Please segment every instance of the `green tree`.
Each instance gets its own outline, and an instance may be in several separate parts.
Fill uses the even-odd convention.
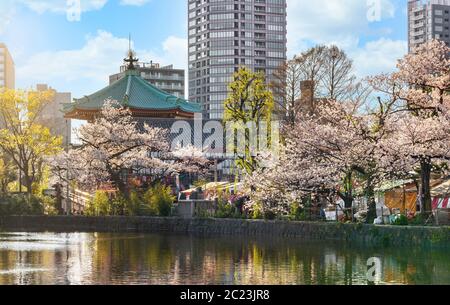
[[[61,150],[62,138],[53,136],[48,128],[37,123],[44,108],[53,98],[53,94],[50,90],[44,92],[12,90],[4,90],[0,92],[0,116],[4,125],[0,132],[0,147],[13,163],[19,170],[26,188],[27,193],[31,195],[33,191],[33,185],[40,182],[43,174],[45,158],[53,155],[57,153]]]
[[[170,216],[173,202],[176,198],[172,193],[171,188],[158,183],[154,186],[148,190],[144,196],[144,200],[146,203],[146,207],[142,210],[146,210],[148,215],[156,215],[165,217]]]
[[[256,127],[259,134],[259,123],[266,122],[270,128],[271,115],[274,108],[274,98],[266,83],[265,76],[260,72],[252,72],[248,67],[241,67],[233,76],[234,81],[229,84],[229,94],[225,102],[224,123],[232,123],[237,130],[243,128],[245,143],[245,151],[239,155],[237,152],[237,144],[234,152],[237,157],[236,165],[242,170],[248,173],[254,172],[258,167],[254,151],[251,151],[251,134],[247,127],[251,124]],[[236,144],[236,139],[231,139],[234,143]],[[256,145],[259,146],[258,139]]]
[[[106,216],[110,214],[110,201],[107,193],[103,191],[96,191],[96,192],[93,199],[92,200],[89,204],[85,212],[87,216]]]

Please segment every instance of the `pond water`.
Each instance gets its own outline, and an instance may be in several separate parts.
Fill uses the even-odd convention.
[[[450,284],[450,251],[446,249],[375,248],[351,247],[336,243],[324,242],[306,242],[293,239],[279,239],[275,240],[228,237],[206,237],[182,235],[142,234],[68,233],[59,234],[51,233],[0,233],[0,284],[367,284],[368,259],[374,257],[375,266],[372,280],[377,284]]]

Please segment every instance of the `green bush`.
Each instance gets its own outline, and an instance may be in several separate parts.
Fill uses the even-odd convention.
[[[132,190],[130,193],[130,199],[125,202],[125,215],[130,216],[135,216],[140,215],[140,210],[141,206],[143,203],[141,196],[136,190]]]
[[[7,195],[1,198],[0,199],[0,215],[5,215],[9,216],[14,215],[20,216],[25,215],[44,215],[44,206],[39,198],[35,196],[30,196],[26,194],[19,194],[15,195]]]
[[[273,220],[277,219],[277,215],[274,211],[270,210],[266,210],[265,212],[264,210],[264,219],[267,220]]]
[[[129,199],[126,199],[124,195],[120,194],[116,194],[114,198],[110,199],[107,193],[99,190],[95,194],[93,199],[88,205],[85,210],[85,216],[116,216],[120,215],[131,216],[135,216],[140,215],[140,208],[143,200],[138,192],[133,190],[130,193]]]
[[[276,220],[275,219],[282,217],[278,215],[272,210],[270,209],[264,209],[260,206],[262,205],[255,205],[252,210],[250,216],[253,219]]]
[[[58,215],[58,211],[56,207],[56,199],[52,197],[46,196],[40,196],[40,198],[39,198],[42,203],[43,208],[45,216],[46,215],[53,216]]]
[[[394,225],[403,226],[407,226],[408,224],[408,220],[406,216],[404,215],[398,215],[395,219],[392,224]]]
[[[234,218],[236,215],[236,209],[232,205],[227,202],[223,201],[219,201],[215,215],[216,218]]]
[[[140,207],[140,214],[143,216],[157,216],[158,214],[158,212],[154,205],[152,204],[152,200],[153,192],[154,192],[153,188],[150,188],[144,193],[143,198],[143,203]]]
[[[110,199],[105,191],[97,191],[91,203],[87,207],[85,211],[85,215],[90,216],[113,216],[117,215],[134,216],[167,216],[171,215],[172,205],[176,197],[172,196],[170,187],[168,187],[158,184],[143,194],[136,190],[132,190],[127,198],[121,194],[117,194],[114,198]]]
[[[251,217],[251,219],[264,219],[264,215],[262,211],[262,209],[260,205],[256,205],[258,206],[254,206],[253,210],[252,210],[250,215]]]
[[[425,221],[422,215],[423,214],[417,214],[415,217],[410,220],[409,221],[409,225],[416,226],[420,226],[425,224]]]
[[[103,191],[96,191],[96,192],[93,199],[88,205],[84,213],[88,216],[105,216],[110,215],[110,210],[111,212],[109,198],[107,193]]]
[[[307,217],[305,217],[305,212],[304,210],[299,203],[293,203],[291,205],[289,217],[290,220],[299,221],[303,220]]]
[[[151,188],[145,193],[144,197],[145,205],[141,208],[141,213],[150,216],[161,216],[166,217],[171,215],[172,207],[174,201],[176,197],[172,195],[172,189],[159,183]]]
[[[112,216],[120,216],[127,215],[127,205],[129,204],[130,200],[125,198],[122,194],[116,194],[116,195],[110,202],[110,208],[109,215]]]

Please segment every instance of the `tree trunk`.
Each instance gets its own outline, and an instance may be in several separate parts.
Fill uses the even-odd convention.
[[[30,198],[33,191],[32,188],[33,182],[33,178],[35,178],[30,175],[30,170],[29,168],[28,161],[24,160],[25,161],[22,161],[23,166],[21,171],[20,171],[22,175],[22,178],[27,189],[26,192],[27,193]]]
[[[23,178],[25,183],[25,185],[27,189],[27,194],[30,196],[32,194],[33,190],[32,191],[33,182],[33,178],[28,175],[28,174],[24,172],[23,174]]]
[[[56,195],[56,207],[55,207],[58,213],[58,215],[62,215],[64,214],[64,210],[62,205],[63,197],[62,191],[63,191],[62,185],[58,183],[58,184],[55,185]]]
[[[432,210],[431,189],[430,185],[431,175],[431,170],[432,168],[430,160],[422,160],[420,166],[421,164],[421,172],[420,176],[421,180],[420,191],[420,198],[422,213],[426,219],[431,215]]]
[[[352,211],[354,197],[353,199],[353,189],[352,180],[353,174],[351,170],[350,172],[348,172],[344,180],[344,188],[345,192],[341,198],[343,199],[345,208],[345,213],[348,219],[353,219],[353,209]]]
[[[114,184],[114,186],[117,190],[119,194],[117,195],[122,197],[125,200],[129,200],[130,196],[128,185],[128,181],[123,181],[127,179],[123,179],[122,175],[122,171],[114,170],[108,168],[111,179]],[[118,211],[113,212],[113,214],[117,212],[120,216],[125,214],[125,207],[121,206]],[[112,202],[110,202],[110,205],[112,205]]]
[[[339,192],[338,194],[340,198],[344,201],[344,215],[345,215],[347,219],[352,219],[353,217],[351,210],[351,209],[353,205],[353,196],[347,194],[349,193],[343,193]]]
[[[1,190],[2,194],[6,194],[7,193],[8,185],[8,180],[6,179],[2,179],[1,184]]]
[[[372,179],[368,178],[367,181],[365,193],[367,202],[368,211],[366,219],[366,223],[371,224],[372,224],[374,220],[377,216],[376,208],[375,195],[374,189],[372,183]]]
[[[344,195],[344,197],[342,198],[344,202],[344,205],[345,209],[351,209],[353,204],[353,198],[352,196]]]

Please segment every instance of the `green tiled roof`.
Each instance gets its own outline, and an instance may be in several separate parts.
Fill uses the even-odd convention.
[[[201,107],[199,104],[190,102],[186,100],[172,95],[157,88],[140,77],[139,73],[134,70],[128,70],[123,78],[117,81],[103,89],[97,92],[79,99],[74,99],[74,103],[65,104],[63,110],[66,113],[76,110],[100,110],[103,106],[106,100],[110,99],[118,101],[122,105],[131,109],[136,109],[161,111],[170,110],[179,110],[192,113],[196,113],[201,112]]]

